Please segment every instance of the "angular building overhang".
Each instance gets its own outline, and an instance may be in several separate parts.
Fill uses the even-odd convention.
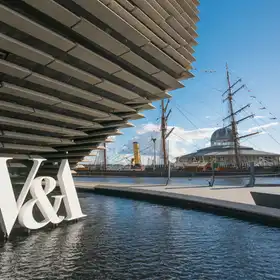
[[[70,163],[74,164],[99,146],[108,136],[121,134],[119,129],[133,126],[128,121],[143,118],[141,111],[153,109],[151,102],[171,97],[167,91],[184,87],[180,80],[191,78],[191,63],[195,60],[193,47],[197,44],[196,24],[198,20],[197,0],[71,0],[22,0],[16,1],[0,0],[0,151],[1,155],[13,155],[20,159],[42,156],[48,159],[47,166],[64,158],[69,158]]]

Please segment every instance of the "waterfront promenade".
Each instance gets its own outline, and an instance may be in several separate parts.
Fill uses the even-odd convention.
[[[150,184],[140,185],[116,184],[108,183],[86,182],[76,182],[76,187],[82,189],[93,189],[96,187],[104,187],[117,188],[122,187],[129,189],[151,190],[155,191],[186,195],[187,196],[194,196],[214,199],[233,202],[238,203],[242,203],[252,205],[256,205],[250,193],[252,191],[256,191],[274,193],[280,193],[280,186],[258,187],[223,186],[219,186],[211,188],[207,186],[195,186],[189,185],[185,186],[179,185],[158,185]]]

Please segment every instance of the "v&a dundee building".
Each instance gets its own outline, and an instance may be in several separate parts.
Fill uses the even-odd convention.
[[[198,0],[93,0],[22,0],[16,1],[0,0],[0,106],[1,113],[0,124],[0,156],[14,157],[14,161],[9,161],[10,168],[20,168],[26,166],[32,157],[42,157],[47,159],[40,173],[50,174],[55,171],[62,159],[68,159],[72,168],[109,136],[122,134],[120,129],[134,126],[128,121],[145,118],[141,111],[155,109],[151,102],[170,97],[168,91],[184,87],[180,80],[191,78],[191,64],[194,60],[194,47],[197,43],[196,24],[198,20]]]

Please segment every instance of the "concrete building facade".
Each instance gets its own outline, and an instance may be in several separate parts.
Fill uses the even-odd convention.
[[[0,120],[0,156],[11,156],[22,161],[38,155],[48,159],[44,166],[47,173],[64,158],[68,158],[73,167],[109,136],[121,134],[120,129],[133,126],[129,121],[144,118],[142,111],[154,109],[152,102],[170,97],[168,91],[184,87],[180,80],[191,78],[191,64],[195,59],[193,55],[197,36],[196,25],[198,18],[197,0],[80,0],[21,0],[17,1],[4,0],[0,2]]]

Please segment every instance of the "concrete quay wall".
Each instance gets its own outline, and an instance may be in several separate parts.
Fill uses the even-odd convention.
[[[280,227],[280,210],[278,209],[271,208],[260,206],[234,202],[218,199],[182,194],[163,191],[155,190],[150,190],[128,187],[104,186],[100,185],[95,187],[89,186],[82,186],[80,185],[76,187],[80,191],[93,192],[97,194],[113,196],[124,198],[140,200],[166,205],[178,207],[186,209],[190,209],[213,213],[215,214],[238,218],[244,220],[246,220],[272,226]]]
[[[167,171],[162,169],[163,170],[147,171],[149,170],[141,171],[133,171],[129,170],[125,171],[115,171],[111,170],[107,171],[77,171],[77,174],[75,174],[75,177],[98,177],[103,176],[110,177],[108,176],[115,177],[168,177]],[[212,177],[212,171],[202,172],[197,172],[183,171],[171,170],[171,177]],[[251,172],[247,171],[238,172],[234,171],[230,171],[228,172],[223,171],[219,172],[215,172],[215,176],[219,177],[220,176],[249,176]],[[256,175],[259,176],[263,175],[275,177],[277,175],[270,170],[265,171],[261,170],[256,170]]]

